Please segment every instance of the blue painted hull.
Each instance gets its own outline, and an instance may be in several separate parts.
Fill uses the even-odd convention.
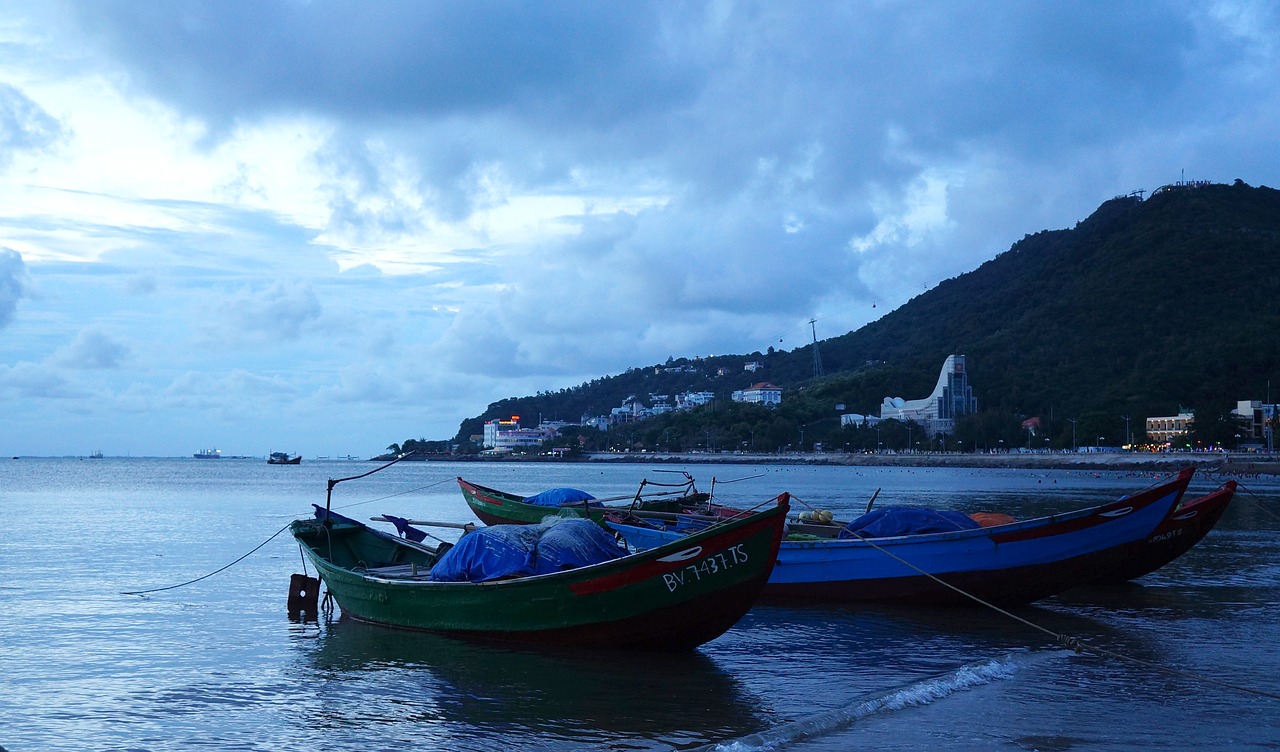
[[[1094,580],[1124,565],[1135,543],[1145,539],[1174,512],[1193,474],[1187,469],[1172,481],[1100,506],[1003,525],[961,531],[869,539],[783,540],[775,567],[764,592],[764,597],[848,601],[872,601],[929,604],[973,604],[976,599],[1004,606],[1029,603]],[[681,536],[672,530],[609,522],[636,548],[650,548]]]

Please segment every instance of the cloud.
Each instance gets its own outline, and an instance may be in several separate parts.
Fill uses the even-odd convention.
[[[16,312],[18,301],[24,296],[26,287],[26,271],[22,256],[17,252],[9,248],[0,248],[0,330],[12,322]]]
[[[75,419],[43,426],[45,397],[74,412],[124,410],[182,444],[177,428],[224,418],[227,432],[262,435],[283,425],[249,427],[261,413],[345,426],[343,437],[379,448],[406,435],[443,437],[495,399],[570,385],[670,357],[807,345],[813,317],[821,338],[859,327],[944,279],[974,268],[1031,231],[1070,226],[1112,195],[1188,178],[1275,184],[1280,165],[1280,9],[1252,2],[1103,4],[953,3],[554,3],[230,0],[56,2],[8,4],[0,90],[0,235],[11,250],[0,251],[1,409],[27,416],[50,436],[79,433]]]
[[[175,378],[161,393],[165,406],[192,409],[204,409],[237,412],[252,412],[259,409],[263,399],[273,401],[294,395],[297,391],[288,381],[280,377],[265,377],[240,369],[234,369],[225,373],[197,372],[193,371],[184,373]]]
[[[80,399],[90,396],[86,390],[77,387],[55,369],[47,365],[27,362],[20,362],[11,367],[0,365],[0,396],[22,399],[46,399],[65,400]]]
[[[54,356],[54,361],[61,365],[76,369],[99,370],[117,369],[129,356],[130,350],[128,346],[103,332],[95,330],[86,330],[80,332],[72,343]]]
[[[320,318],[323,309],[312,286],[304,282],[276,281],[263,289],[245,289],[218,303],[216,312],[200,323],[202,330],[209,341],[253,343],[277,343],[297,340],[308,326]]]
[[[58,121],[52,117],[20,90],[9,84],[0,83],[0,168],[7,166],[17,151],[38,151],[50,146],[63,134]]]

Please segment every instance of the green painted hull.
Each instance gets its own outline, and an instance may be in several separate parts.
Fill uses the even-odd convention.
[[[599,504],[589,505],[585,504],[557,507],[540,506],[524,502],[522,496],[478,485],[458,478],[460,488],[468,505],[476,516],[487,525],[508,524],[537,524],[549,516],[578,518],[587,517],[598,523],[603,523],[605,512],[629,509],[630,505],[618,507],[609,507]],[[637,509],[647,511],[678,512],[697,504],[707,503],[709,496],[703,493],[695,493],[668,500],[645,500],[636,505]]]
[[[555,645],[674,650],[691,649],[724,633],[751,608],[768,578],[775,562],[788,506],[785,494],[775,508],[718,526],[661,547],[603,563],[557,573],[477,583],[430,582],[428,573],[436,555],[429,549],[349,520],[299,520],[290,529],[344,613],[361,621],[477,639]]]

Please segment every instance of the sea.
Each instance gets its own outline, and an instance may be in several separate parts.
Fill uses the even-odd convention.
[[[568,485],[604,498],[633,496],[643,481],[676,482],[683,471],[725,503],[755,505],[788,490],[795,509],[826,508],[847,519],[875,504],[910,504],[1029,517],[1092,505],[1143,489],[1165,477],[1150,471],[1049,470],[709,464],[358,462],[304,459],[300,466],[267,465],[265,459],[29,458],[0,460],[0,686],[0,747],[7,752],[213,750],[723,750],[1042,750],[1047,752],[1173,749],[1280,750],[1280,479],[1247,477],[1218,527],[1186,555],[1144,578],[1121,587],[1079,589],[1004,613],[980,607],[939,609],[817,603],[801,606],[760,603],[726,634],[694,651],[675,654],[509,648],[360,624],[335,612],[316,621],[291,621],[286,606],[291,575],[307,569],[286,527],[327,498],[335,510],[362,519],[385,513],[440,522],[473,522],[455,478],[525,494]],[[1190,492],[1206,493],[1223,480],[1200,473]],[[455,529],[431,528],[441,538],[456,539]]]

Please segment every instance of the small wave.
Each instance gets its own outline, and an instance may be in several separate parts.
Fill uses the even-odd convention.
[[[882,694],[860,699],[849,705],[812,714],[796,720],[778,725],[765,731],[697,748],[691,752],[750,752],[775,748],[803,738],[813,737],[841,729],[873,714],[927,704],[949,696],[959,691],[1010,677],[1020,662],[1026,663],[1026,656],[1010,656],[966,665],[952,672],[920,681]]]

